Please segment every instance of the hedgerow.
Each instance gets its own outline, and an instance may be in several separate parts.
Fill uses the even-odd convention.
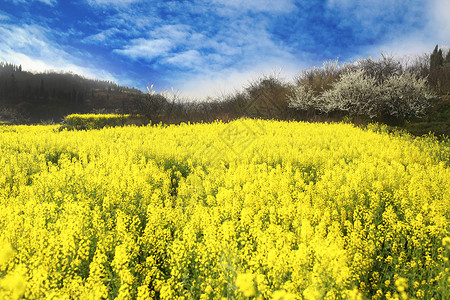
[[[81,130],[100,129],[106,127],[122,126],[128,123],[131,119],[135,118],[131,115],[111,114],[72,114],[65,117],[64,124],[64,128],[71,130]]]

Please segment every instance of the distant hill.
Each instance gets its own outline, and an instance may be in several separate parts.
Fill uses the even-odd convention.
[[[83,113],[99,111],[104,112],[112,112],[129,113],[136,109],[135,102],[145,96],[140,90],[119,85],[114,82],[88,79],[76,74],[51,72],[41,73],[33,73],[25,71],[19,66],[5,62],[0,62],[0,121],[15,123],[35,123],[45,121],[59,122],[66,115],[73,113]]]

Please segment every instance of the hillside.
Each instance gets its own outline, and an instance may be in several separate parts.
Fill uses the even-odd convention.
[[[134,100],[145,95],[139,90],[118,85],[112,82],[88,79],[72,73],[57,73],[53,72],[43,73],[34,73],[23,71],[21,66],[0,62],[0,121],[8,121],[14,123],[37,123],[41,121],[51,121],[58,122],[62,121],[63,117],[71,113],[85,113],[97,110],[110,112],[131,110]]]

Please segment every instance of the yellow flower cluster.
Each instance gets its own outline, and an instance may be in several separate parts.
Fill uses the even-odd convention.
[[[57,126],[0,126],[0,299],[41,298],[69,299],[366,299],[450,299],[449,281],[450,231],[450,143],[432,138],[418,138],[360,129],[348,124],[318,124],[241,119],[229,123],[185,124],[173,126],[122,127],[88,131],[59,131]]]

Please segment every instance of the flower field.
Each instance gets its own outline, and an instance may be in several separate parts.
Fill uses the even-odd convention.
[[[0,126],[0,299],[201,299],[449,299],[450,213],[450,144],[446,141],[385,133],[382,126],[364,130],[348,124],[318,124],[240,119],[229,123],[111,128],[86,131],[59,131],[57,126]]]

